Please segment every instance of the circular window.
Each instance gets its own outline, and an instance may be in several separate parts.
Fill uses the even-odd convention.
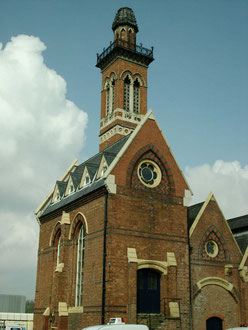
[[[161,171],[158,165],[154,162],[150,160],[143,160],[138,166],[138,176],[141,181],[145,186],[150,187],[152,188],[157,186],[160,183],[161,179]]]
[[[217,256],[218,252],[218,246],[216,242],[211,240],[212,241],[208,241],[205,246],[205,249],[208,255],[213,258]]]

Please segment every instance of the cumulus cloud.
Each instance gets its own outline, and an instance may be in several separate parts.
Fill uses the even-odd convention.
[[[56,180],[79,153],[83,145],[87,120],[87,114],[66,98],[66,81],[54,71],[45,65],[42,53],[47,47],[37,37],[22,35],[13,38],[4,47],[0,43],[0,183],[0,222],[1,226],[0,237],[0,249],[1,261],[0,284],[1,288],[5,288],[5,293],[18,294],[26,294],[30,297],[33,297],[37,248],[38,229],[33,212],[52,187]],[[31,282],[31,286],[27,284],[29,278]],[[14,271],[18,276],[13,276]]]
[[[243,215],[248,213],[248,165],[242,167],[239,161],[225,162],[221,160],[217,160],[213,166],[206,164],[195,167],[186,167],[185,171],[185,175],[194,194],[191,205],[193,204],[204,201],[210,192],[213,192],[224,214],[227,219],[234,217]]]

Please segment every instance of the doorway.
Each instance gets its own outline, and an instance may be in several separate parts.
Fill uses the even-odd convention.
[[[137,277],[137,313],[160,313],[160,275],[157,271],[150,269],[142,269],[138,270]]]
[[[223,330],[223,320],[217,317],[212,317],[208,319],[207,318],[206,325],[206,329],[209,330]]]

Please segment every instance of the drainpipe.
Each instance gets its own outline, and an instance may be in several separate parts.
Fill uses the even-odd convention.
[[[101,323],[104,324],[105,322],[105,302],[106,284],[106,274],[105,270],[106,264],[106,239],[107,221],[107,205],[108,197],[108,193],[106,190],[105,196],[105,200],[104,217],[104,226],[103,245],[103,264],[102,283],[102,308]]]
[[[192,249],[190,245],[189,229],[188,216],[189,218],[188,211],[188,207],[187,209],[187,222],[188,240],[188,249],[189,267],[189,290],[190,308],[190,329],[192,330],[193,328],[193,321],[192,316],[193,318],[192,307],[192,299],[191,286],[192,288],[191,281],[191,249]]]

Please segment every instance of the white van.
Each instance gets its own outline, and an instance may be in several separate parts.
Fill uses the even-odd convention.
[[[25,327],[22,327],[18,325],[5,324],[7,325],[0,325],[0,330],[25,330]]]
[[[81,329],[84,330],[149,330],[149,329],[146,325],[130,324],[108,324],[106,325],[99,325],[91,326]]]
[[[248,327],[247,326],[244,326],[240,327],[229,328],[226,330],[243,330],[248,329]]]

